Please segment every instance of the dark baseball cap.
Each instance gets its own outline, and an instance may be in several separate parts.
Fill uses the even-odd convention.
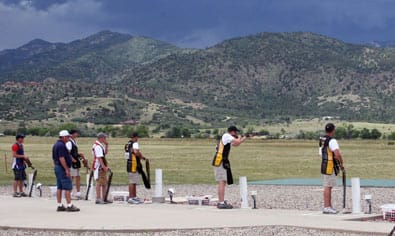
[[[79,131],[75,129],[72,129],[68,132],[71,134],[78,133],[79,135]]]
[[[138,133],[136,132],[132,132],[134,133],[131,133],[130,137],[133,138],[138,137]]]
[[[328,133],[332,132],[335,128],[335,125],[333,123],[329,123],[325,125],[325,131]]]
[[[20,133],[16,135],[16,140],[18,140],[20,138],[25,138],[25,135],[21,133]]]
[[[233,126],[229,126],[228,128],[228,132],[234,131],[239,132],[240,132],[239,128],[238,130],[237,127],[232,125]]]

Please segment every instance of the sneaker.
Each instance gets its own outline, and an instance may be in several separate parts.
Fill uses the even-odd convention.
[[[98,204],[106,204],[106,202],[105,202],[101,199],[97,199],[95,203]]]
[[[73,205],[71,205],[71,206],[66,208],[66,211],[69,212],[77,212],[81,210]]]
[[[335,209],[330,207],[327,207],[323,209],[323,214],[336,214],[339,212]]]
[[[65,209],[64,205],[60,206],[57,207],[57,212],[61,212],[66,211],[66,207]]]
[[[134,200],[140,202],[140,203],[144,203],[145,201],[142,199],[138,197],[135,197]]]
[[[129,198],[127,202],[131,204],[141,204],[141,201],[137,198]]]
[[[28,197],[28,195],[26,193],[22,192],[20,193],[19,193],[21,197]]]
[[[17,192],[16,191],[13,195],[13,197],[17,197],[18,198],[22,196]]]
[[[217,206],[218,209],[232,209],[233,207],[230,203],[229,205],[226,201],[223,203],[218,203]]]
[[[112,204],[114,202],[111,200],[105,200],[105,202],[104,200],[105,204]]]

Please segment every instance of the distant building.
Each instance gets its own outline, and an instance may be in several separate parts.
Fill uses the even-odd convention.
[[[132,120],[128,120],[120,123],[123,125],[137,125],[138,123],[138,121]]]
[[[323,115],[322,120],[336,120],[334,119],[339,120],[340,118],[340,116],[324,116]]]

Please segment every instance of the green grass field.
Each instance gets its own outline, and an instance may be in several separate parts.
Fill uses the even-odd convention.
[[[285,178],[320,178],[320,158],[318,154],[318,141],[290,140],[267,140],[251,139],[239,147],[233,147],[231,153],[231,162],[235,181],[240,176],[247,176],[248,180],[261,180]],[[162,168],[165,184],[200,184],[214,183],[213,171],[211,165],[211,161],[215,151],[215,140],[211,139],[141,139],[139,143],[142,153],[151,160],[151,178],[154,182],[154,168]],[[340,140],[339,142],[349,177],[357,177],[373,179],[393,179],[393,171],[395,167],[395,145],[389,145],[386,140],[370,141],[350,141]],[[39,137],[28,136],[25,140],[25,152],[31,159],[34,165],[38,170],[38,181],[45,184],[55,184],[51,152],[52,146],[57,138]],[[114,184],[127,184],[127,176],[123,151],[123,147],[128,139],[109,138],[110,148],[108,158],[110,166],[114,173]],[[14,137],[0,137],[0,184],[11,184],[13,177],[12,170],[10,169],[12,160],[10,147],[14,141]],[[92,159],[91,148],[95,138],[80,138],[78,142],[81,150],[91,163]],[[7,154],[7,173],[5,169],[4,154]]]

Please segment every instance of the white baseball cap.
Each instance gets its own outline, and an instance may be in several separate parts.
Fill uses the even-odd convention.
[[[61,137],[70,136],[69,132],[67,130],[63,130],[59,132],[59,137]]]

